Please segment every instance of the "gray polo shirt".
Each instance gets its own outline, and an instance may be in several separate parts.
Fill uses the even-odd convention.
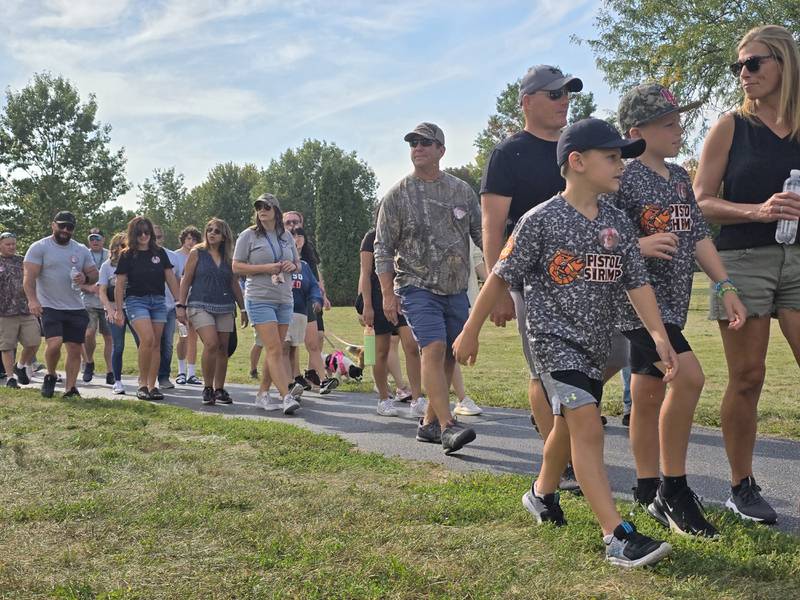
[[[254,265],[259,265],[279,262],[285,260],[289,260],[299,264],[299,256],[292,236],[287,231],[279,238],[275,232],[269,232],[265,235],[249,227],[239,235],[234,249],[233,260]],[[266,302],[277,304],[293,304],[292,279],[290,274],[284,273],[284,283],[280,284],[273,283],[271,274],[246,275],[245,295],[249,301]]]
[[[37,296],[38,300],[43,307],[61,310],[84,310],[84,305],[81,292],[73,290],[70,272],[73,266],[79,271],[89,270],[95,266],[87,247],[72,240],[66,245],[60,245],[50,236],[36,242],[30,246],[23,261],[42,266],[36,284]]]

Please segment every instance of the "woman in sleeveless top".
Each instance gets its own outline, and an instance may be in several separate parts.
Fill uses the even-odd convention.
[[[194,246],[190,252],[181,282],[180,299],[176,305],[178,320],[186,326],[190,322],[203,342],[202,367],[204,386],[202,397],[203,404],[232,404],[231,397],[224,387],[228,364],[228,348],[230,335],[235,329],[235,303],[243,310],[244,302],[241,288],[231,268],[233,249],[233,235],[227,222],[213,217],[206,225],[203,242]],[[242,325],[247,326],[247,313],[242,311]]]
[[[753,476],[752,460],[757,428],[757,406],[764,378],[771,317],[776,317],[796,359],[800,365],[800,248],[798,244],[782,245],[775,241],[776,224],[779,219],[800,219],[800,195],[781,192],[791,169],[800,169],[800,54],[791,33],[781,26],[768,25],[756,28],[747,33],[738,45],[738,60],[730,66],[738,77],[745,97],[739,110],[723,116],[714,126],[705,141],[694,185],[698,202],[707,220],[722,225],[716,243],[731,279],[748,311],[748,321],[739,331],[729,329],[716,294],[712,293],[710,318],[718,320],[729,372],[729,379],[721,407],[722,432],[731,469],[731,496],[725,505],[743,518],[768,523],[776,522],[776,513],[762,496]]]

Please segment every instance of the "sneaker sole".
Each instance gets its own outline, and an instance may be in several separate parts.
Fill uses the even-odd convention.
[[[625,568],[634,568],[654,564],[671,553],[672,549],[671,545],[666,542],[662,542],[658,548],[649,554],[639,559],[632,561],[615,557],[607,557],[608,562],[617,566]]]
[[[733,501],[729,498],[725,503],[725,507],[735,513],[739,518],[763,524],[772,525],[777,522],[777,518],[773,519],[765,519],[751,516],[744,513],[740,511]]]
[[[674,523],[666,514],[659,510],[655,507],[654,503],[650,503],[646,508],[646,512],[654,519],[663,526],[672,529],[672,527],[670,523]],[[678,529],[676,525],[674,530],[680,533],[684,533]]]
[[[339,383],[337,380],[333,380],[330,384],[323,389],[321,388],[319,393],[321,394],[319,395],[325,395],[329,393],[338,387]]]
[[[299,403],[298,405],[294,405],[287,407],[283,409],[283,414],[286,415],[290,415],[297,411],[300,408]]]
[[[457,443],[451,448],[444,449],[445,455],[450,455],[462,449],[466,445],[470,443],[476,439],[476,434],[473,430],[469,430],[462,438],[457,438]]]
[[[452,412],[460,416],[478,416],[482,414],[483,412],[482,410],[478,411],[471,411],[463,409],[456,409]]]
[[[668,526],[671,531],[679,535],[687,536],[695,539],[712,541],[720,538],[719,532],[713,535],[707,535],[702,532],[696,532],[686,531],[680,528],[676,522],[668,515],[665,516],[668,521]]]
[[[416,441],[426,443],[437,444],[441,444],[441,438],[437,439],[424,438],[418,435],[416,437]]]
[[[264,406],[256,405],[256,408],[260,409],[267,412],[272,412],[277,411],[282,409],[281,405],[270,406],[272,405]]]
[[[379,410],[377,412],[378,416],[393,417],[399,416],[399,413],[395,410],[383,412]]]

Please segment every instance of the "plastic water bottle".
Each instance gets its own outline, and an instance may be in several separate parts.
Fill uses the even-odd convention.
[[[795,243],[798,227],[798,220],[780,219],[777,224],[775,238],[778,243],[790,245]],[[792,192],[796,194],[800,194],[800,169],[792,169],[790,172],[790,177],[784,182],[783,192]]]
[[[364,364],[367,366],[374,366],[376,357],[375,334],[373,327],[367,325],[364,330]]]
[[[80,289],[78,285],[75,281],[75,277],[77,276],[79,272],[75,266],[72,266],[70,272],[71,286],[73,290],[74,291],[79,293]]]
[[[189,333],[188,327],[179,321],[178,320],[177,325],[180,339],[181,338],[187,338]]]

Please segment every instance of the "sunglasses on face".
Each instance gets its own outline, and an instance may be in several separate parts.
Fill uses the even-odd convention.
[[[151,236],[152,232],[149,230],[143,229],[139,229],[141,230],[136,230],[135,233],[136,237],[147,236]]]
[[[417,138],[409,141],[410,147],[415,148],[420,144],[424,147],[429,147],[433,145],[435,141],[428,138]]]
[[[565,88],[560,88],[562,89],[544,91],[547,95],[549,99],[554,101],[560,99],[564,96],[569,97],[570,92]]]
[[[206,229],[206,234],[209,234],[222,235],[222,231],[219,229],[210,227]]]
[[[731,64],[729,68],[734,75],[738,77],[741,73],[742,69],[746,67],[749,73],[755,73],[759,71],[762,61],[774,58],[777,59],[774,55],[766,55],[764,56],[752,56],[743,61],[738,61]]]
[[[285,225],[289,226],[293,226],[301,224],[299,220],[286,220],[285,223]]]
[[[273,206],[269,204],[263,202],[259,202],[254,205],[257,211],[261,210],[265,210],[269,211],[272,210]]]
[[[56,223],[57,227],[60,229],[65,230],[70,232],[75,230],[75,225],[71,223]]]

